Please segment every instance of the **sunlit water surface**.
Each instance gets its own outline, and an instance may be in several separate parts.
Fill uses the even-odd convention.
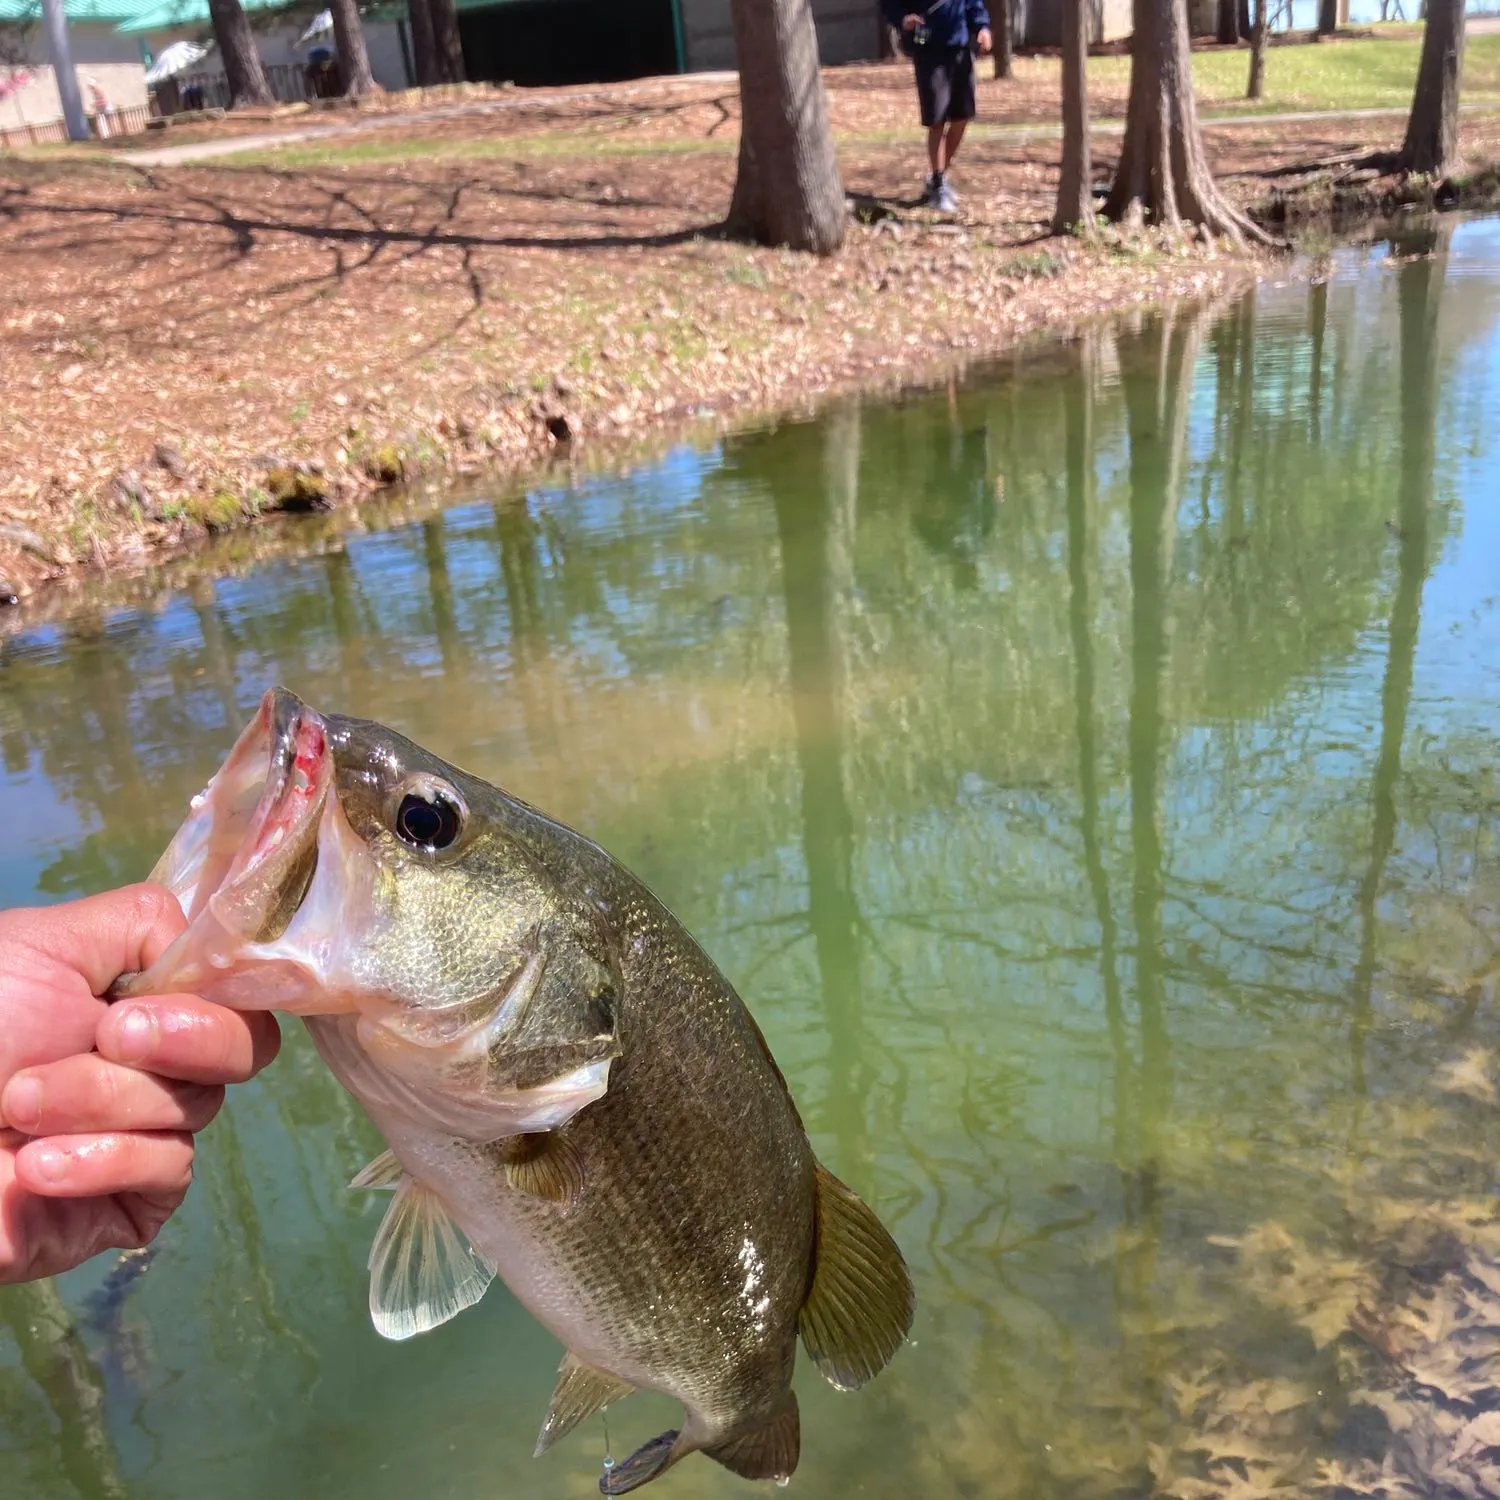
[[[379,718],[595,836],[650,883],[712,952],[761,1020],[823,1159],[878,1207],[907,1252],[921,1300],[912,1344],[866,1392],[840,1396],[802,1369],[804,1457],[790,1494],[1012,1497],[1327,1495],[1388,1471],[1484,1464],[1462,1444],[1500,1385],[1500,1237],[1494,1214],[1500,897],[1495,768],[1500,742],[1500,224],[1480,221],[1337,256],[1324,279],[1112,329],[907,401],[854,404],[617,478],[552,484],[276,563],[141,612],[102,612],[9,641],[0,654],[0,901],[53,900],[142,876],[267,686],[282,681],[319,706]],[[149,1270],[120,1297],[98,1296],[108,1262],[0,1298],[0,1495],[198,1500],[583,1497],[594,1492],[606,1438],[595,1420],[538,1462],[530,1454],[561,1352],[498,1284],[477,1309],[409,1345],[383,1344],[368,1324],[365,1261],[380,1207],[343,1187],[380,1143],[293,1027],[285,1055],[206,1134],[196,1185]],[[675,1421],[667,1402],[637,1397],[609,1414],[616,1455]],[[660,1500],[751,1493],[699,1457],[657,1483]]]

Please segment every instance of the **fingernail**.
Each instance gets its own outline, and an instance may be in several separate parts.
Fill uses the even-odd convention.
[[[0,1115],[10,1126],[29,1132],[40,1122],[43,1086],[38,1078],[20,1075],[11,1079],[0,1098]]]
[[[31,1174],[49,1184],[56,1184],[62,1181],[68,1172],[69,1160],[67,1153],[55,1147],[41,1146],[28,1150],[26,1160]]]
[[[137,1007],[127,1011],[118,1021],[115,1051],[117,1060],[128,1063],[143,1060],[151,1051],[155,1042],[156,1026],[155,1018],[150,1011]]]

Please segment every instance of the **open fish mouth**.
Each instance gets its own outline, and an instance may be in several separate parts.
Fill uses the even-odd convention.
[[[344,819],[335,793],[329,722],[284,688],[267,691],[256,714],[208,785],[192,801],[190,812],[150,876],[177,896],[189,926],[151,968],[116,985],[116,995],[191,992],[239,1009],[283,1009],[305,1014],[350,1009],[351,997],[330,986],[335,942],[354,887],[369,884],[369,856]]]

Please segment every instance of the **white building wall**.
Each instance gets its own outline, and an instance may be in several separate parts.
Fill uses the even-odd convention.
[[[69,29],[73,58],[86,112],[94,112],[90,81],[100,85],[111,109],[122,109],[145,105],[147,97],[140,43],[136,38],[119,34],[112,23],[73,23]],[[0,66],[0,79],[10,80],[18,73],[31,74],[29,82],[0,101],[0,130],[23,128],[27,124],[49,123],[62,118],[62,107],[42,28],[38,25],[26,35],[28,61],[19,68]]]
[[[880,57],[879,11],[875,0],[811,0],[822,63],[829,66]],[[736,65],[729,0],[680,0],[687,70],[694,71],[733,69]]]
[[[410,87],[414,81],[408,75],[402,49],[398,24],[392,21],[366,23],[364,30],[371,68],[375,81],[388,91],[397,91]]]
[[[367,22],[363,27],[374,80],[387,90],[396,91],[410,86],[403,59],[398,26],[394,21]],[[308,25],[305,17],[294,25],[264,29],[256,25],[252,30],[264,66],[305,67],[309,48],[295,46]],[[211,30],[205,26],[179,28],[149,33],[149,46],[154,57],[175,40],[188,40],[200,43],[211,39]],[[223,70],[216,51],[211,51],[191,73],[212,76],[222,74]],[[326,44],[332,46],[331,36]]]

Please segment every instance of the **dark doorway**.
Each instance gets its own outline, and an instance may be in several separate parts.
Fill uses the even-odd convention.
[[[509,0],[480,9],[459,9],[460,29],[468,78],[478,81],[512,81],[520,85],[554,85],[610,81],[679,72],[679,63],[673,0]]]

